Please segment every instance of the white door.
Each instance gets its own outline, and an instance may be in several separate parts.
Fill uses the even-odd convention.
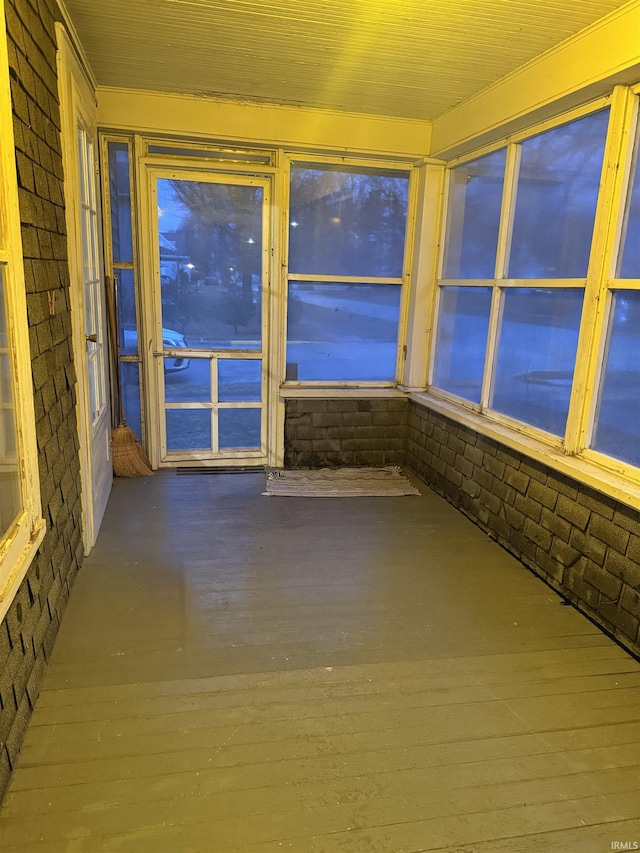
[[[108,351],[106,337],[105,297],[100,248],[100,224],[98,204],[96,157],[96,141],[79,121],[77,133],[79,183],[80,195],[78,208],[82,262],[76,287],[82,313],[77,319],[84,325],[80,337],[81,361],[78,377],[82,390],[80,397],[83,405],[84,435],[80,442],[86,444],[83,483],[88,491],[85,510],[86,546],[92,547],[102,520],[112,483],[111,443],[111,423],[108,384]]]
[[[149,207],[153,284],[147,299],[148,328],[153,329],[152,348],[148,355],[152,365],[152,410],[157,411],[154,456],[159,464],[185,463],[237,466],[266,464],[268,456],[268,288],[270,264],[270,179],[262,177],[210,173],[198,170],[183,171],[157,168],[148,170]]]
[[[65,174],[65,199],[68,242],[73,343],[78,386],[77,403],[77,421],[80,449],[84,548],[87,554],[95,543],[112,485],[111,440],[111,420],[109,386],[109,369],[102,257],[97,161],[97,134],[95,122],[95,100],[87,79],[79,65],[62,29],[58,29],[59,66],[63,151]]]

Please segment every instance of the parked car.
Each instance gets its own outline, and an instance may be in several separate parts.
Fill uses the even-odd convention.
[[[163,349],[176,350],[185,349],[189,347],[183,334],[175,330],[162,327]],[[131,325],[125,324],[122,329],[123,339],[123,345],[122,354],[132,355],[138,353],[137,334],[137,329]],[[165,358],[165,374],[176,373],[185,370],[189,367],[190,359],[178,356]]]

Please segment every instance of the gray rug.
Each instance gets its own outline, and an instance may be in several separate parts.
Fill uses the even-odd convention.
[[[278,496],[329,497],[394,496],[419,495],[419,490],[402,474],[397,466],[380,468],[358,468],[275,470],[268,472],[265,495]]]

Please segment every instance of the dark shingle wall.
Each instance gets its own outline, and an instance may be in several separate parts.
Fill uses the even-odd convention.
[[[22,231],[42,506],[47,529],[44,541],[0,629],[0,797],[4,791],[17,756],[68,597],[70,586],[82,560],[80,490],[78,444],[74,407],[75,377],[72,354],[60,136],[53,15],[53,0],[7,0],[6,10],[10,71]]]
[[[291,399],[286,401],[285,440],[285,466],[291,468],[308,468],[350,466],[380,466],[401,464],[404,460],[408,411],[406,398],[385,398],[355,399],[342,397],[333,399]]]

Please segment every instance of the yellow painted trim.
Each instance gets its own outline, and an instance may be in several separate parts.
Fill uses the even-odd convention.
[[[634,0],[524,66],[433,121],[430,155],[451,158],[459,156],[464,152],[531,126],[609,92],[617,84],[633,84],[640,78],[640,0]]]
[[[338,153],[366,153],[381,157],[407,157],[413,160],[427,155],[430,143],[430,122],[289,107],[281,105],[254,104],[192,96],[103,87],[98,89],[98,123],[102,129],[132,130],[142,134],[160,134],[165,138],[172,135],[237,144],[245,140],[253,149],[257,146],[328,150]]]
[[[16,165],[8,55],[4,11],[4,3],[0,1],[0,247],[2,251],[0,262],[6,291],[8,340],[12,352],[11,365],[16,421],[16,437],[22,509],[12,530],[8,531],[0,559],[0,619],[4,616],[11,603],[44,535],[45,523],[41,516],[41,504],[28,327]]]

